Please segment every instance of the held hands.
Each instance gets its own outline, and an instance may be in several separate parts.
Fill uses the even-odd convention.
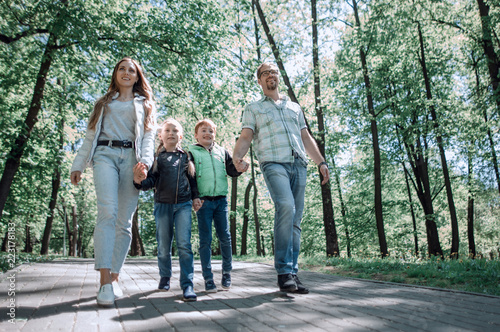
[[[321,185],[322,185],[326,184],[329,180],[330,177],[329,172],[328,166],[326,164],[322,164],[319,170],[319,171],[323,178]]]
[[[135,183],[140,184],[141,182],[147,178],[147,174],[148,168],[144,163],[140,163],[140,162],[136,164],[133,169],[134,175],[134,181]]]
[[[194,200],[193,198],[193,208],[196,213],[202,206],[204,202],[205,201],[200,200],[199,198],[195,198]]]
[[[242,173],[248,170],[249,166],[249,163],[246,162],[242,159],[233,159],[233,162],[237,171],[241,173]]]
[[[75,171],[70,174],[71,183],[74,185],[78,185],[81,179],[81,172],[79,171]]]

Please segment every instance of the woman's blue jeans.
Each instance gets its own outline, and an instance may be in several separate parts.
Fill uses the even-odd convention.
[[[298,258],[300,251],[300,242],[301,230],[300,225],[304,207],[304,200],[307,172],[307,166],[306,162],[299,158],[295,158],[295,163],[276,163],[270,162],[261,164],[261,169],[270,194],[275,206],[275,223],[274,227],[275,249],[275,268],[278,275],[291,273],[296,274],[298,270]]]
[[[193,255],[191,247],[191,217],[192,201],[177,204],[155,203],[154,213],[156,224],[156,235],[158,246],[158,264],[160,277],[172,277],[172,271],[171,252],[174,233],[174,229],[179,258],[180,272],[180,286],[182,290],[189,286],[193,286],[194,266]]]
[[[94,231],[94,245],[95,267],[96,271],[102,268],[110,269],[112,273],[119,273],[125,261],[130,245],[132,236],[131,231],[133,215],[137,207],[139,192],[133,185],[133,167],[137,163],[134,149],[103,146],[97,146],[93,159],[93,176],[97,200],[97,219]]]
[[[232,269],[232,253],[231,238],[228,220],[228,205],[227,198],[225,197],[215,200],[204,200],[203,205],[197,213],[199,235],[200,241],[200,246],[199,250],[203,276],[205,280],[209,280],[213,279],[211,263],[212,226],[212,220],[220,243],[222,258],[222,269],[223,273],[229,273]]]

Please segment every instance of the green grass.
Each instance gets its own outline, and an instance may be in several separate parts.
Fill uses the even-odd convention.
[[[7,271],[22,264],[28,263],[41,262],[45,262],[49,261],[61,256],[50,255],[44,256],[37,254],[30,253],[16,252],[15,257],[15,261],[12,260],[12,256],[5,252],[0,252],[0,270],[5,273]]]
[[[472,259],[467,258],[455,260],[434,258],[422,260],[423,259],[371,258],[327,258],[319,256],[299,257],[299,265],[302,270],[321,272],[340,276],[424,286],[471,292],[500,296],[500,260]],[[233,258],[240,260],[269,263],[273,264],[273,257],[261,257],[246,256]]]

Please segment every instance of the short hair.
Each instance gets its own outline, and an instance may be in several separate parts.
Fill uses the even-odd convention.
[[[273,62],[267,61],[269,62],[264,62],[260,65],[258,66],[256,74],[257,75],[257,79],[260,79],[262,68],[264,65],[268,65],[269,66],[278,68],[278,66]]]
[[[215,134],[217,127],[213,121],[209,119],[202,119],[197,122],[195,126],[195,133],[197,133],[198,129],[202,126],[208,126],[212,128]]]

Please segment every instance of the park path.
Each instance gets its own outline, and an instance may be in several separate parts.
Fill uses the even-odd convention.
[[[313,272],[300,272],[301,280],[312,290],[308,295],[288,294],[277,291],[275,270],[272,266],[260,263],[234,262],[232,276],[233,286],[230,290],[209,294],[205,294],[199,261],[195,261],[195,288],[199,301],[184,303],[181,299],[182,294],[178,282],[179,269],[178,261],[174,261],[172,287],[169,292],[155,292],[159,279],[156,260],[128,259],[121,273],[121,283],[124,294],[111,309],[98,308],[95,301],[99,276],[93,269],[93,259],[69,259],[21,266],[0,276],[0,331],[107,331],[308,331],[431,331],[500,331],[500,297],[461,292],[457,292],[356,279],[351,279]],[[220,261],[214,261],[213,266],[216,281],[220,286]],[[15,287],[15,294],[9,291]]]

